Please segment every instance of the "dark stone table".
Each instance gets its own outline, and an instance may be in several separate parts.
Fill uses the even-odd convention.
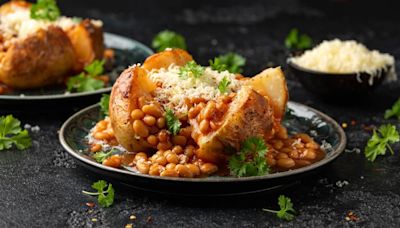
[[[339,122],[348,124],[346,130],[348,143],[346,152],[324,170],[292,187],[272,195],[224,200],[202,200],[179,198],[166,198],[133,191],[115,182],[116,198],[114,206],[105,209],[96,207],[90,209],[86,204],[94,199],[80,193],[84,189],[89,190],[91,183],[101,178],[79,166],[63,149],[58,142],[57,132],[67,117],[77,110],[80,105],[62,110],[28,110],[12,113],[24,123],[40,126],[40,132],[32,133],[33,147],[25,151],[12,150],[0,152],[0,227],[123,227],[131,222],[134,227],[321,227],[400,227],[400,155],[379,157],[374,163],[366,162],[362,151],[371,133],[364,126],[392,123],[400,127],[398,120],[383,120],[383,113],[400,95],[400,83],[396,82],[381,87],[370,97],[365,97],[363,101],[353,101],[346,104],[328,103],[308,93],[292,76],[288,75],[288,82],[291,100],[307,104],[328,114]],[[331,38],[356,39],[370,47],[393,54],[396,58],[400,58],[400,32],[398,6],[391,1],[360,1],[340,0],[321,1],[315,0],[301,1],[201,1],[189,3],[183,1],[100,1],[96,0],[80,1],[60,1],[61,7],[67,15],[86,16],[103,19],[107,31],[131,37],[148,45],[156,32],[168,28],[182,33],[187,39],[189,50],[200,63],[205,64],[212,56],[230,51],[238,52],[248,58],[245,74],[251,75],[268,66],[285,65],[286,51],[283,41],[290,28],[296,27],[312,36],[316,42]],[[276,208],[277,194],[284,194],[292,198],[299,215],[291,222],[281,221],[272,214],[264,212],[260,208]],[[346,216],[351,211],[358,217],[359,221],[346,221]],[[6,107],[0,107],[0,114],[10,114]],[[135,221],[129,218],[135,214]],[[400,146],[394,146],[396,152]]]

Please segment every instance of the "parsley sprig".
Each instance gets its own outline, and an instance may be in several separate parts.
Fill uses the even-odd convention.
[[[228,86],[229,86],[231,82],[226,76],[219,82],[218,87],[218,88],[221,94],[223,94],[227,92],[228,92]]]
[[[394,154],[393,149],[392,149],[390,144],[392,144],[400,141],[400,137],[395,125],[388,124],[380,126],[378,130],[374,130],[372,137],[369,140],[365,148],[364,153],[366,157],[369,161],[375,161],[376,157],[380,155],[385,155],[387,150],[389,150],[392,155]]]
[[[391,109],[387,109],[385,112],[384,117],[386,119],[388,119],[392,117],[398,117],[396,118],[400,119],[400,97],[393,105]]]
[[[107,184],[107,182],[103,180],[99,180],[91,185],[92,188],[98,191],[96,192],[92,192],[84,191],[83,189],[82,193],[88,195],[94,196],[98,196],[98,202],[100,206],[105,207],[109,207],[113,204],[114,200],[114,193],[115,193],[111,183]]]
[[[169,131],[174,135],[178,134],[178,133],[180,129],[181,124],[179,120],[175,115],[172,109],[166,109],[165,116],[167,126]]]
[[[269,173],[269,167],[266,160],[266,154],[268,150],[263,139],[258,137],[250,137],[243,142],[241,148],[240,153],[235,155],[231,156],[229,160],[229,167],[232,174],[239,177],[252,176],[258,176],[263,175]]]
[[[210,67],[214,70],[221,72],[226,70],[230,72],[231,73],[240,73],[244,70],[241,68],[245,65],[246,61],[246,59],[242,56],[238,54],[234,53],[227,53],[229,54],[221,55],[219,56],[214,58],[214,60],[209,60]]]
[[[302,50],[307,49],[311,47],[313,42],[311,38],[308,35],[304,34],[299,34],[299,30],[295,28],[293,28],[289,33],[286,38],[285,41],[285,46],[289,49]]]
[[[78,75],[69,78],[67,82],[67,90],[71,92],[77,91],[76,92],[94,91],[100,89],[104,87],[104,83],[102,80],[95,78],[100,75],[103,74],[105,60],[99,61],[100,60],[96,60],[84,68],[84,72],[83,72]]]
[[[99,104],[101,108],[102,113],[106,116],[110,115],[109,114],[109,105],[110,95],[108,94],[103,94],[101,99],[100,100]]]
[[[18,148],[16,149],[22,150],[27,148],[31,146],[31,139],[27,130],[22,130],[20,124],[21,126],[21,122],[17,119],[15,118],[11,115],[6,115],[8,116],[1,116],[0,119],[0,150],[9,149],[14,145]]]
[[[290,198],[283,195],[280,195],[278,199],[278,204],[280,208],[280,210],[279,211],[267,209],[261,209],[264,211],[274,213],[280,218],[288,221],[293,220],[295,215],[294,216],[295,211],[293,207],[293,203],[292,203]]]
[[[203,67],[199,65],[193,60],[188,62],[184,65],[185,66],[180,67],[179,76],[183,79],[187,79],[190,77],[199,78],[203,75],[205,70],[204,67]]]
[[[57,5],[55,0],[37,0],[37,3],[33,4],[30,9],[30,16],[32,19],[41,20],[55,21],[59,18],[61,13]]]
[[[163,51],[167,48],[178,48],[186,50],[187,46],[186,45],[185,38],[181,35],[175,32],[169,30],[165,30],[160,32],[153,38],[152,45],[152,47],[159,52]]]
[[[111,150],[107,152],[102,151],[96,152],[92,157],[99,163],[101,163],[105,160],[112,155],[113,151],[114,150]]]

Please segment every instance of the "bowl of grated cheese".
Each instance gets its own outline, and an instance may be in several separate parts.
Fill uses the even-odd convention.
[[[306,51],[290,57],[287,60],[289,73],[298,78],[305,88],[314,93],[329,98],[333,98],[342,97],[350,95],[354,97],[365,95],[371,92],[384,81],[396,81],[397,77],[395,71],[395,61],[394,57],[388,54],[381,53],[376,50],[370,50],[362,44],[353,40],[345,41],[336,39],[328,41],[324,41],[312,49]]]

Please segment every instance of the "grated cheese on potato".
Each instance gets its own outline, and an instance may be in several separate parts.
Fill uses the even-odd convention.
[[[306,51],[303,55],[291,58],[290,61],[304,68],[322,72],[333,73],[356,73],[365,72],[371,75],[370,85],[373,81],[373,76],[379,75],[380,71],[388,69],[391,65],[392,72],[389,72],[388,80],[396,80],[397,78],[394,69],[394,57],[388,54],[383,54],[376,50],[370,50],[362,44],[358,43],[354,40],[344,41],[337,39],[329,41],[324,41],[320,44],[311,50]]]
[[[222,95],[218,88],[218,84],[226,77],[230,82],[227,88],[227,93],[239,91],[241,85],[240,80],[236,79],[236,75],[228,72],[228,71],[219,72],[211,69],[210,67],[206,67],[203,75],[198,78],[190,77],[186,79],[182,79],[179,74],[180,66],[172,65],[167,69],[163,68],[151,71],[149,74],[150,79],[158,85],[160,85],[155,92],[155,99],[165,107],[171,108],[180,113],[187,113],[188,109],[187,105],[185,103],[185,98],[191,99],[192,98],[203,98],[208,101],[213,100]]]

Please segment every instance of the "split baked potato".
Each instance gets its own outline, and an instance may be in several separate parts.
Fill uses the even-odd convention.
[[[54,22],[42,21],[38,22],[30,18],[29,15],[31,4],[24,1],[11,1],[0,6],[0,82],[12,88],[23,89],[36,88],[63,82],[64,77],[79,72],[83,70],[84,66],[92,62],[93,60],[102,58],[104,49],[103,38],[102,25],[88,19],[77,22],[69,18],[64,17]],[[25,26],[20,26],[25,22]],[[14,19],[20,17],[17,21]],[[26,29],[28,31],[20,31]]]
[[[219,123],[219,127],[206,134],[200,130],[198,118],[183,117],[179,120],[184,128],[191,130],[191,138],[188,142],[193,141],[197,148],[195,153],[197,157],[203,160],[213,162],[222,162],[233,151],[239,151],[241,143],[248,137],[257,136],[267,139],[273,136],[275,126],[280,125],[280,121],[284,115],[288,94],[284,75],[280,68],[270,68],[250,79],[240,77],[241,85],[238,91],[234,95]],[[132,111],[143,108],[140,100],[144,100],[149,104],[156,105],[164,114],[166,109],[153,97],[158,86],[149,76],[153,70],[162,68],[166,69],[173,64],[177,66],[183,66],[193,59],[186,51],[178,49],[172,49],[155,54],[147,58],[143,65],[134,65],[123,72],[114,85],[112,90],[109,109],[109,115],[116,139],[123,147],[132,152],[152,150],[160,150],[159,146],[153,145],[145,138],[152,133],[153,127],[149,127],[146,137],[139,136],[132,126],[134,123]],[[178,136],[173,136],[169,131],[169,136],[174,143],[174,138],[184,134],[181,129]]]

